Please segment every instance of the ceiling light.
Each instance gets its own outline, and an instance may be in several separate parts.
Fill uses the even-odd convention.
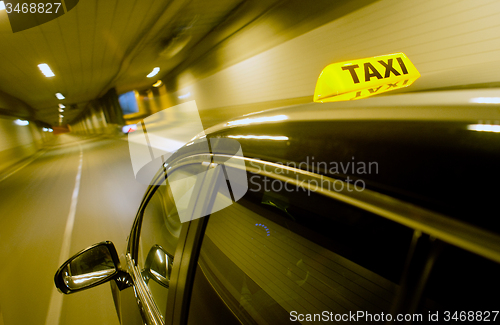
[[[160,68],[159,67],[155,67],[152,71],[152,72],[147,75],[148,78],[151,78],[158,74],[158,73],[160,70]]]
[[[65,97],[60,93],[56,93],[55,96],[60,100],[65,99]]]
[[[14,121],[15,124],[20,126],[24,126],[29,125],[29,121],[25,120],[22,120],[18,119]]]
[[[59,112],[64,112],[64,109],[58,109]]]
[[[65,105],[61,104],[58,104],[59,108],[65,108]]]
[[[151,86],[156,87],[160,87],[162,85],[162,81],[160,80],[159,80]]]
[[[59,117],[62,118],[65,116],[61,114],[60,113]]]
[[[39,64],[38,66],[42,73],[47,77],[51,77],[55,76],[55,75],[47,64],[43,63],[44,64]]]
[[[3,1],[0,1],[0,10],[5,10],[5,6]]]

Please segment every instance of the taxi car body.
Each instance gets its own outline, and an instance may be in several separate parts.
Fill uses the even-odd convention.
[[[77,254],[60,268],[55,278],[57,287],[67,294],[110,281],[118,317],[122,324],[261,324],[340,322],[372,323],[376,321],[415,323],[452,320],[498,320],[500,256],[500,232],[497,207],[500,155],[500,112],[498,106],[487,104],[487,98],[500,98],[500,92],[495,89],[450,91],[407,94],[341,103],[308,104],[270,110],[218,125],[205,131],[208,139],[236,139],[241,146],[248,188],[245,195],[235,203],[230,191],[221,191],[220,178],[204,176],[185,188],[186,200],[196,202],[195,207],[210,206],[216,197],[233,202],[227,207],[204,217],[198,208],[191,209],[192,221],[181,222],[171,194],[173,182],[224,164],[226,172],[241,165],[230,165],[228,153],[214,150],[208,153],[198,150],[196,144],[184,147],[160,168],[144,198],[131,231],[125,256],[120,261],[112,243],[104,242]]]

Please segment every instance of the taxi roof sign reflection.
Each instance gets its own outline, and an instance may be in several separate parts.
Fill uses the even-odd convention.
[[[353,100],[364,98],[409,86],[421,75],[404,53],[395,53],[386,55],[335,63],[331,64],[324,68],[319,77],[316,86],[314,94],[314,102],[327,102]]]

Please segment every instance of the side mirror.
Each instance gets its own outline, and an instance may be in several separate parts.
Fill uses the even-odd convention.
[[[65,262],[58,270],[55,275],[55,285],[62,293],[67,294],[87,289],[101,284],[110,280],[118,274],[118,269],[119,259],[115,248],[112,242],[108,241],[96,244],[81,251]]]
[[[169,287],[169,283],[173,265],[173,256],[163,250],[161,246],[155,244],[150,250],[146,259],[145,263],[145,267],[143,271],[142,270],[142,275],[147,285],[150,279],[167,288]]]

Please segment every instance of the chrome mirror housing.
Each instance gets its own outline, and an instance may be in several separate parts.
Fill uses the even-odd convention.
[[[59,291],[65,294],[68,294],[93,287],[113,279],[118,273],[118,269],[119,259],[115,248],[112,242],[107,241],[96,244],[81,251],[65,262],[58,270],[55,275],[55,284]]]

